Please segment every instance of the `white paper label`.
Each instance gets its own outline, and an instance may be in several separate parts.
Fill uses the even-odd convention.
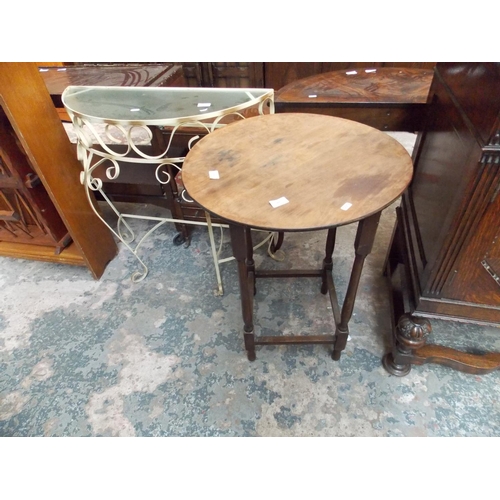
[[[347,202],[345,203],[343,203],[345,204],[341,206],[341,210],[344,210],[345,211],[349,209],[352,205],[351,203]]]
[[[288,201],[285,196],[275,200],[270,200],[270,202],[269,202],[273,208],[276,208],[285,204],[289,203],[289,199]]]
[[[198,102],[197,107],[202,108],[200,107],[206,108],[211,106],[211,103],[199,103]]]
[[[218,179],[220,178],[218,170],[211,170],[213,171],[209,171],[209,178],[212,179]]]

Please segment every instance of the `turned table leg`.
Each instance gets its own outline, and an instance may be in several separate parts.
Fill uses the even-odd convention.
[[[355,258],[345,299],[342,306],[340,322],[336,325],[334,349],[332,355],[333,360],[339,360],[341,353],[345,348],[349,333],[348,324],[351,318],[353,310],[359,282],[365,259],[370,253],[372,249],[380,217],[380,211],[363,220],[359,221],[354,245],[355,249]]]
[[[253,258],[253,250],[250,229],[239,225],[229,224],[233,256],[237,262],[239,279],[241,304],[244,327],[244,341],[248,359],[253,362],[256,358],[255,349],[255,341],[253,321],[253,299],[255,288],[255,268]]]
[[[336,233],[336,226],[328,230],[325,252],[325,257],[323,261],[322,270],[322,276],[321,293],[326,294],[328,290],[327,279],[327,273],[332,271],[333,265],[332,257],[335,245]]]

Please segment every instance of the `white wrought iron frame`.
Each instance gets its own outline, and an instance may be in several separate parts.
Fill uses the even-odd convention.
[[[116,180],[120,174],[120,162],[127,163],[156,165],[155,176],[159,184],[167,184],[176,180],[163,168],[169,166],[180,171],[185,157],[172,157],[168,154],[175,134],[181,130],[201,128],[209,133],[225,125],[222,120],[232,117],[236,119],[246,119],[241,111],[257,106],[258,114],[264,114],[266,106],[269,113],[274,113],[274,91],[270,89],[253,89],[165,88],[165,98],[174,96],[176,91],[231,92],[245,92],[249,98],[247,102],[220,110],[205,113],[200,116],[181,116],[173,118],[144,120],[115,120],[100,116],[94,116],[72,108],[65,99],[69,92],[79,91],[84,92],[94,87],[69,87],[63,92],[62,101],[73,125],[76,136],[78,158],[82,165],[83,170],[80,175],[80,182],[84,186],[89,203],[98,217],[135,257],[143,269],[132,273],[132,281],[137,282],[142,281],[149,273],[148,267],[138,254],[140,247],[153,232],[166,223],[176,223],[190,225],[207,226],[217,282],[216,294],[223,295],[223,288],[219,264],[232,260],[234,257],[220,258],[223,240],[223,230],[228,225],[217,223],[213,223],[209,214],[205,212],[206,222],[181,219],[170,217],[158,217],[120,212],[111,199],[103,190],[103,180],[92,175],[96,168],[110,164],[105,171],[108,180]],[[150,127],[171,128],[166,149],[158,155],[149,155],[139,148],[144,144],[144,139],[137,137],[140,130],[146,133],[146,143],[151,143],[153,136]],[[157,222],[136,243],[135,248],[131,245],[136,240],[136,236],[126,219],[140,219]],[[117,217],[116,230],[105,220],[98,207],[93,192],[98,192]],[[269,255],[278,260],[282,260],[271,252],[272,243],[277,234],[269,233],[255,248],[256,249],[267,243]],[[213,227],[221,227],[221,238],[219,248],[216,247]],[[115,151],[112,146],[126,144],[126,150],[122,152]],[[188,147],[189,151],[199,136],[194,136],[189,142]],[[191,202],[184,189],[181,194],[185,202]],[[105,125],[104,134],[96,128],[96,124]],[[256,91],[265,93],[257,97],[251,93]],[[111,135],[112,130],[119,133],[118,139]],[[104,89],[108,88],[116,91],[117,87],[99,87]],[[138,86],[129,89],[137,91]],[[124,90],[129,87],[120,87]]]

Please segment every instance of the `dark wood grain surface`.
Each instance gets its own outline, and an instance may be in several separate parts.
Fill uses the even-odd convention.
[[[374,68],[366,67],[318,74],[294,82],[277,91],[275,97],[277,103],[289,103],[313,105],[316,103],[337,105],[346,104],[374,105],[383,104],[399,104],[426,103],[433,74],[432,70],[409,68]]]
[[[325,114],[354,120],[385,131],[405,131],[414,132],[421,129],[428,95],[433,73],[431,69],[368,67],[357,68],[317,74],[291,83],[277,91],[275,97],[276,112],[300,112]]]
[[[429,70],[431,73],[436,63],[432,62],[266,62],[264,64],[265,82],[265,86],[277,90],[295,81],[322,73],[357,69],[372,68],[407,68],[424,69]]]
[[[176,81],[181,87],[184,82],[181,66],[173,63],[166,63],[162,64],[124,65],[69,66],[61,67],[40,67],[39,71],[56,107],[62,108],[61,96],[66,87],[71,85],[78,86],[171,86]]]

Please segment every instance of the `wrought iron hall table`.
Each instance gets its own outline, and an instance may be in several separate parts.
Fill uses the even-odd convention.
[[[349,331],[348,324],[351,317],[364,260],[371,251],[381,211],[398,198],[410,182],[412,174],[412,161],[403,146],[386,134],[369,126],[341,118],[305,113],[286,113],[254,117],[228,126],[200,140],[187,155],[183,167],[184,185],[190,196],[209,212],[228,222],[233,253],[238,266],[245,346],[249,360],[255,360],[255,345],[284,344],[329,344],[333,346],[332,358],[338,360],[345,347]],[[253,321],[253,306],[256,278],[321,277],[321,293],[329,293],[336,328],[334,334],[255,336]],[[327,229],[325,257],[320,269],[264,271],[256,269],[253,258],[251,228],[278,232],[309,231]],[[332,274],[333,264],[332,258],[337,226],[358,222],[355,244],[355,258],[348,287],[342,307],[338,303]]]
[[[83,167],[81,182],[85,188],[89,202],[96,213],[112,232],[134,255],[143,268],[132,276],[134,281],[140,281],[148,274],[148,268],[138,254],[141,245],[152,232],[167,222],[173,222],[179,231],[178,236],[186,236],[186,224],[205,225],[208,229],[218,285],[218,294],[224,293],[218,265],[228,259],[220,259],[215,244],[212,226],[222,224],[212,224],[211,220],[186,220],[180,208],[181,198],[188,203],[193,201],[186,198],[182,186],[178,193],[176,178],[184,159],[173,146],[178,136],[184,133],[191,137],[188,147],[202,135],[213,132],[229,123],[254,115],[274,112],[274,94],[273,89],[154,87],[74,86],[69,86],[63,92],[62,101],[72,121],[77,137],[77,151]],[[117,180],[126,166],[132,166],[139,175],[145,175],[153,169],[157,182],[164,187],[165,195],[172,217],[158,217],[120,212],[113,199],[104,189],[104,182]],[[117,216],[116,228],[110,226],[101,215],[90,194],[97,191]],[[146,219],[157,223],[141,239],[137,238],[127,220]]]

